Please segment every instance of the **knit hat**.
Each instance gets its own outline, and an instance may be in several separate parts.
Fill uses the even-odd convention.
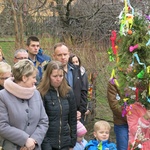
[[[87,133],[87,130],[83,124],[79,121],[77,121],[77,135],[78,137],[83,135]]]

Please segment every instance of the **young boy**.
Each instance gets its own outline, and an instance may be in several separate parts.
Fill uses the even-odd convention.
[[[87,131],[84,125],[79,121],[77,121],[77,141],[75,147],[74,146],[73,150],[84,150],[85,146],[87,143],[87,142],[84,138],[84,137],[87,132]]]
[[[109,139],[110,131],[111,127],[109,123],[105,121],[99,121],[95,123],[94,126],[94,130],[93,134],[95,138],[95,139],[89,141],[87,145],[86,146],[85,150],[117,150],[116,146],[117,145],[113,143],[108,140]]]

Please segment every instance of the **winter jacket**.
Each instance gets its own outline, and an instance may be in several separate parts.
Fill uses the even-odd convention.
[[[116,85],[111,83],[110,81],[108,84],[107,92],[107,96],[109,104],[110,107],[113,113],[113,116],[114,124],[118,125],[122,125],[127,124],[126,116],[124,117],[122,117],[122,109],[120,103],[119,105],[119,100],[117,98],[118,96],[121,100],[121,97],[118,89]]]
[[[76,142],[76,144],[74,148],[72,149],[75,150],[84,150],[85,148],[85,144],[86,146],[87,142],[84,138],[80,143],[78,142]]]
[[[85,147],[85,150],[106,150],[106,148],[109,148],[109,150],[117,150],[116,145],[115,143],[112,143],[107,140],[106,141],[102,141],[100,142],[95,139],[94,140],[90,140]]]
[[[4,150],[16,150],[20,149],[20,147],[24,146],[26,142],[29,137],[33,138],[37,143],[35,150],[41,150],[41,144],[48,128],[48,118],[45,112],[40,94],[37,90],[35,90],[33,96],[29,99],[21,99],[15,96],[6,90],[4,89],[0,91],[0,139],[0,143],[3,147]]]
[[[43,73],[44,67],[47,63],[51,61],[51,58],[48,56],[44,54],[39,50],[39,52],[36,56],[36,61],[33,62],[29,57],[29,61],[30,59],[34,64],[34,66],[36,66],[38,70],[38,73],[36,77],[37,82],[36,85],[38,85],[42,77]]]
[[[65,98],[59,97],[57,96],[57,92],[56,90],[51,88],[46,94],[43,99],[46,112],[48,116],[49,120],[49,127],[42,145],[42,150],[51,150],[51,148],[62,149],[60,148],[67,147],[74,147],[76,142],[76,128],[77,121],[76,104],[72,90],[71,89]]]
[[[86,101],[85,102],[87,103],[83,103],[83,108],[85,104],[86,108],[86,110],[84,111],[81,111],[81,116],[82,120],[81,118],[82,122],[83,122],[85,115],[85,111],[88,111],[87,110],[87,109],[91,111],[91,109],[89,108],[92,108],[88,106],[91,106],[89,105],[87,97],[88,93],[88,85],[89,87],[88,82],[88,77],[85,69],[82,65],[80,68],[82,83],[82,87],[84,90],[85,91],[83,96]]]
[[[82,81],[83,87],[84,87],[87,92],[88,90],[88,85],[89,87],[88,82],[88,78],[85,68],[82,66],[81,65],[80,69]]]
[[[138,134],[137,130],[139,130],[138,128],[139,126],[141,130],[141,134],[142,133],[144,137],[141,139],[148,138],[149,140],[148,140],[144,142],[142,142],[142,150],[149,150],[150,148],[150,118],[149,120],[147,120],[143,117],[145,114],[147,110],[146,109],[141,103],[135,102],[136,103],[132,104],[132,108],[130,109],[130,113],[127,114],[127,119],[129,127],[129,148],[130,146],[130,145],[134,145],[134,143],[136,140],[137,132]]]
[[[77,110],[81,112],[81,114],[84,114],[86,112],[87,108],[87,97],[88,89],[86,84],[83,84],[83,83],[81,75],[80,67],[75,65],[69,64],[67,65],[71,67],[72,67],[73,83],[73,91],[74,93],[77,106]]]

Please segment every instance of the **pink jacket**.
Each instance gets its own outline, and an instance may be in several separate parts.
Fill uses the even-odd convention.
[[[150,138],[150,120],[147,120],[143,118],[143,116],[146,112],[146,108],[142,106],[142,104],[137,102],[132,105],[132,109],[130,111],[127,116],[127,120],[129,127],[129,142],[130,146],[131,144],[133,145],[135,141],[137,134],[138,127],[140,130],[141,128],[142,133],[144,136],[144,138]],[[150,149],[150,139],[144,142],[142,142],[142,146],[141,150],[146,150]]]

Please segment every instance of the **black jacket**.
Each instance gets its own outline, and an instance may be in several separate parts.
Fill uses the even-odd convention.
[[[44,140],[42,144],[42,150],[51,150],[51,147],[55,148],[60,149],[63,147],[68,147],[66,146],[73,147],[74,147],[76,142],[76,125],[77,123],[76,104],[72,90],[71,89],[69,93],[66,97],[66,98],[57,97],[57,93],[56,90],[52,89],[50,89],[45,96],[43,100],[44,100],[44,104],[46,111],[47,114],[49,118],[49,127]]]
[[[77,110],[81,112],[81,114],[84,114],[86,112],[87,108],[87,97],[88,89],[86,84],[84,84],[82,79],[80,67],[78,66],[74,66],[76,65],[69,64],[73,69],[72,68],[73,80],[73,91],[74,93],[77,106]]]

